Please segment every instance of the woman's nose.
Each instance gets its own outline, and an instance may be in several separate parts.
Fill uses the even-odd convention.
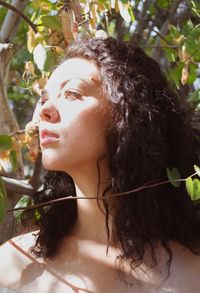
[[[46,101],[44,105],[42,105],[40,112],[40,118],[43,120],[53,123],[59,122],[60,120],[60,116],[58,110],[54,104],[50,101]]]

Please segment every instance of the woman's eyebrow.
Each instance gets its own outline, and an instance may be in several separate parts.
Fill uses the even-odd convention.
[[[64,82],[61,83],[60,88],[60,89],[64,89],[62,88],[70,81],[75,79],[76,81],[77,79],[86,84],[89,86],[90,86],[92,85],[88,83],[85,79],[79,77],[75,77],[70,79],[64,81]]]

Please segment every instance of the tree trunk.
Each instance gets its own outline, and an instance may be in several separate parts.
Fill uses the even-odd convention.
[[[7,76],[9,65],[13,51],[12,44],[0,44],[0,134],[8,134],[19,130],[18,124],[9,106],[7,96]],[[13,215],[8,215],[4,223],[0,227],[0,243],[1,243],[8,239],[16,234],[16,224]],[[15,174],[15,178],[23,178],[23,169],[20,151],[18,154],[18,161],[17,168]],[[10,195],[8,193],[8,208],[13,208],[18,200],[18,196]],[[3,173],[7,176],[8,174]]]
[[[9,67],[13,52],[13,46],[9,43],[12,41],[16,34],[17,29],[21,19],[19,14],[11,10],[8,10],[0,31],[0,134],[8,134],[19,130],[19,126],[11,109],[10,110],[7,94],[7,78]],[[11,238],[17,234],[17,226],[16,221],[13,216],[13,214],[8,214],[4,222],[0,227],[0,243],[2,243],[8,239]],[[14,177],[19,179],[23,177],[23,168],[20,149],[19,151],[17,167],[15,172]],[[16,7],[19,11],[23,11],[29,1],[27,0],[13,0],[11,4],[12,6]],[[18,195],[8,194],[8,208],[13,208],[16,204],[18,200]],[[9,175],[4,173],[3,175],[7,176]]]

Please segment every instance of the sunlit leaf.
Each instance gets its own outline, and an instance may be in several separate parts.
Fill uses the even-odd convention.
[[[130,22],[131,21],[131,17],[129,13],[128,6],[124,4],[123,4],[121,0],[118,0],[118,5],[120,14],[122,17],[126,22]]]
[[[5,157],[5,156],[1,158],[0,156],[0,167],[4,169],[3,170],[7,173],[13,172],[12,171],[12,166],[9,156],[9,152],[7,157]]]
[[[193,181],[193,195],[192,199],[195,200],[196,200],[200,199],[200,180],[195,178]]]
[[[37,43],[35,38],[35,34],[32,28],[29,28],[29,30],[27,34],[27,48],[30,53],[32,53],[34,48],[36,47]]]
[[[115,9],[115,4],[116,0],[111,0],[110,3],[111,8],[114,9]]]
[[[97,30],[95,34],[96,39],[97,38],[101,38],[104,39],[108,37],[107,33],[103,30]]]
[[[194,169],[198,176],[200,177],[200,167],[196,165],[194,165]]]
[[[181,182],[177,181],[173,181],[176,180],[181,179],[181,177],[180,173],[177,168],[171,168],[173,169],[167,168],[167,175],[170,182],[174,187],[179,187],[181,184]]]
[[[193,181],[191,177],[188,177],[186,180],[186,184],[185,182],[186,186],[186,189],[188,194],[190,195],[191,199],[193,198],[194,190],[193,185]]]
[[[34,48],[33,53],[33,55],[34,61],[38,68],[42,71],[44,69],[44,65],[46,60],[47,54],[46,56],[46,51],[42,45],[40,44],[39,44]]]
[[[132,23],[134,20],[135,22],[135,17],[133,12],[133,8],[130,6],[129,5],[128,10],[129,14],[131,18]]]
[[[13,146],[12,140],[10,136],[8,135],[0,135],[0,151],[8,150],[12,148]]]
[[[181,81],[182,85],[185,85],[187,83],[189,75],[189,71],[188,70],[189,68],[187,64],[186,63],[182,70]]]

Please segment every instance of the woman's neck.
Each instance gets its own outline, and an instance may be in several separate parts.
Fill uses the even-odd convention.
[[[107,162],[103,161],[99,168],[100,174],[100,181],[98,175],[96,164],[91,164],[84,168],[79,167],[77,171],[72,174],[73,179],[75,184],[77,197],[78,198],[77,203],[78,212],[77,219],[75,226],[73,230],[73,234],[82,239],[89,239],[98,242],[103,243],[107,243],[107,232],[105,218],[105,214],[102,200],[97,201],[97,199],[89,199],[89,197],[97,197],[101,198],[103,192],[110,182],[110,178],[107,166]]]

